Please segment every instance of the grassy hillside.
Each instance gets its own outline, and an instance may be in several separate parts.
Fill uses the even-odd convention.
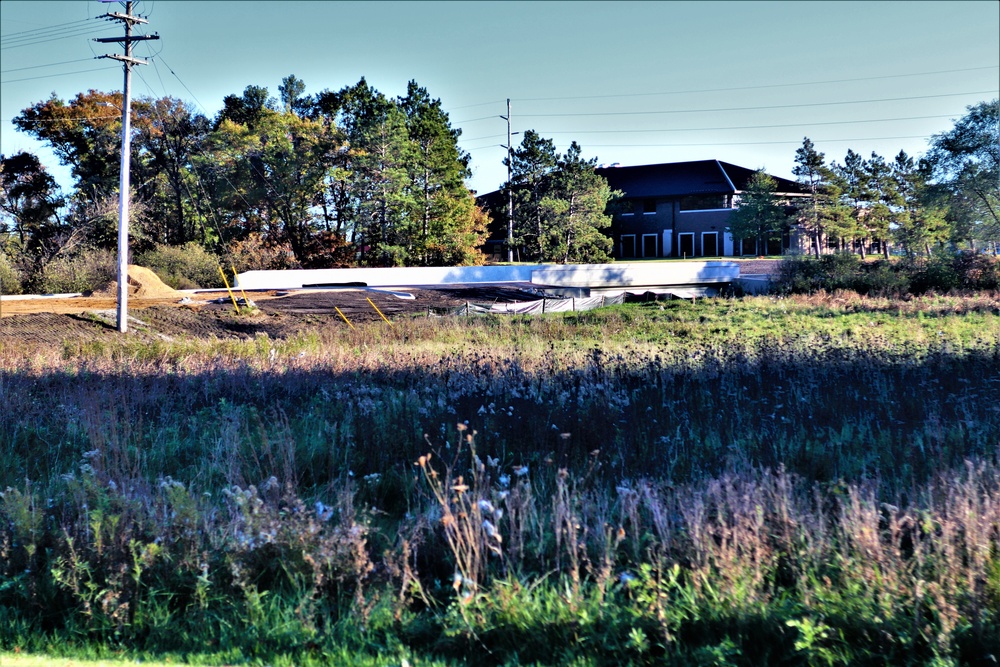
[[[976,664],[1000,653],[1000,408],[1000,301],[994,296],[867,299],[840,295],[660,302],[533,318],[422,318],[278,341],[71,344],[47,349],[0,347],[0,519],[0,648],[96,655],[192,656],[211,663],[315,664],[376,659],[487,664]]]

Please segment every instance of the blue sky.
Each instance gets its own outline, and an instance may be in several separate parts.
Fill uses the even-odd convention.
[[[600,162],[627,165],[715,158],[789,177],[796,149],[808,135],[829,160],[842,161],[848,147],[864,155],[922,154],[932,133],[948,130],[968,105],[997,97],[1000,77],[1000,2],[615,2],[403,2],[191,2],[143,0],[134,11],[150,19],[143,32],[160,34],[161,40],[137,45],[135,54],[152,62],[135,70],[133,94],[180,97],[212,117],[227,94],[239,94],[249,84],[266,86],[275,97],[282,78],[291,73],[305,81],[308,94],[353,84],[362,76],[386,95],[401,95],[412,78],[442,101],[473,160],[470,187],[484,193],[504,181],[505,98],[512,98],[513,131],[535,129],[564,149],[574,140]],[[121,49],[93,42],[92,37],[121,35],[119,24],[94,18],[108,11],[121,11],[121,4],[82,0],[42,2],[0,1],[0,152],[37,151],[65,185],[67,173],[43,147],[12,128],[10,121],[20,110],[54,93],[65,100],[86,89],[121,90],[121,67],[93,57]]]

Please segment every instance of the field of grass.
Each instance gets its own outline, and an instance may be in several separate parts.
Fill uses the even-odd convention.
[[[50,349],[0,347],[0,649],[73,656],[163,658],[210,664],[639,664],[988,664],[1000,651],[1000,298],[987,294],[887,300],[836,295],[655,302],[544,317],[422,318],[283,341],[79,344]]]

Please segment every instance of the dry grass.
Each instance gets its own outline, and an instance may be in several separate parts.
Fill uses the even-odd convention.
[[[262,656],[300,655],[303,646],[403,644],[453,658],[482,645],[505,658],[564,663],[570,635],[593,638],[586,651],[605,660],[704,662],[724,654],[754,665],[772,661],[920,663],[933,659],[975,662],[995,651],[1000,597],[1000,375],[997,318],[988,302],[929,300],[938,313],[875,300],[840,303],[823,294],[810,299],[714,301],[686,309],[671,304],[538,320],[415,322],[281,343],[262,338],[238,343],[188,343],[147,348],[37,350],[28,357],[0,349],[0,455],[7,464],[0,479],[0,544],[2,648],[37,640],[39,623],[65,639],[149,650],[232,648]],[[693,320],[710,328],[727,317],[749,332],[743,338],[686,333]],[[636,332],[643,342],[618,342],[616,329]],[[603,344],[580,344],[573,331],[585,339],[607,333]],[[881,312],[884,327],[858,325]],[[777,320],[783,336],[761,335]]]

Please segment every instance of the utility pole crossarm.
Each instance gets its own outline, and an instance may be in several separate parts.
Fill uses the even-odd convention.
[[[94,38],[93,41],[101,43],[125,43],[161,39],[157,33],[153,35],[142,35],[118,37]]]
[[[126,14],[114,13],[110,12],[96,18],[104,18],[125,21],[134,24],[138,23],[141,24],[148,24],[148,20],[143,18]]]
[[[133,65],[147,65],[148,61],[132,57],[115,54],[106,54],[102,56],[98,56],[99,59],[107,58],[116,60],[125,63]]]

